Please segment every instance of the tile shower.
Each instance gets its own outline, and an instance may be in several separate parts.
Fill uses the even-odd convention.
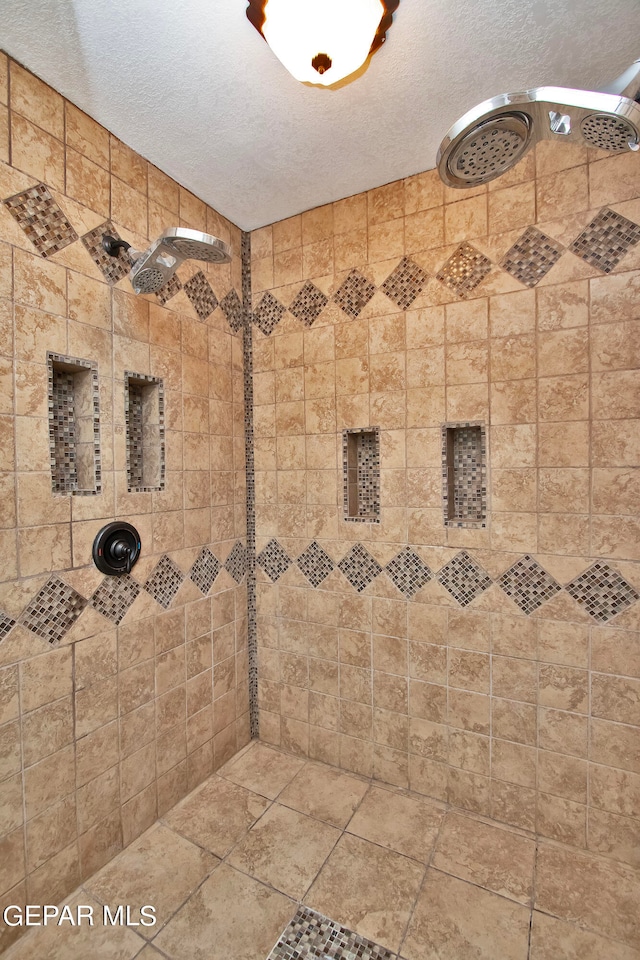
[[[0,57],[0,321],[2,325],[0,546],[4,556],[0,603],[0,903],[57,902],[90,878],[170,811],[255,736],[288,754],[341,768],[345,786],[373,776],[395,797],[405,792],[598,856],[611,872],[640,867],[640,588],[638,328],[640,317],[640,165],[637,158],[544,144],[488,189],[452,192],[430,171],[244,234],[18,65]],[[105,231],[143,248],[167,226],[180,224],[213,233],[232,245],[233,261],[226,267],[188,263],[156,297],[134,297],[123,266],[100,248]],[[142,557],[130,576],[104,579],[89,561],[94,534],[115,517],[134,523],[142,535]],[[332,914],[309,933],[308,954],[328,935],[345,950],[364,947]],[[68,428],[79,381],[99,416]],[[295,918],[279,905],[291,937],[303,935],[307,907]],[[16,935],[0,926],[0,951]],[[370,956],[394,955],[373,943]],[[151,390],[154,414],[143,413]]]

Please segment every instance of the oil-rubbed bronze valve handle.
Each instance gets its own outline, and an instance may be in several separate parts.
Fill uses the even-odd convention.
[[[140,537],[136,529],[130,524],[123,521],[115,521],[102,528],[96,537],[93,546],[93,560],[100,571],[110,576],[120,576],[130,574],[133,567],[139,556],[141,549]]]

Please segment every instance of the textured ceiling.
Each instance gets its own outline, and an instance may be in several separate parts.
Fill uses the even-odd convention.
[[[594,89],[610,81],[640,55],[637,0],[401,0],[385,45],[372,59],[364,75],[338,90],[304,87],[289,75],[245,17],[246,0],[3,0],[0,46],[135,149],[245,230],[264,225],[305,210],[433,167],[439,142],[449,126],[473,105],[495,94],[548,83]]]

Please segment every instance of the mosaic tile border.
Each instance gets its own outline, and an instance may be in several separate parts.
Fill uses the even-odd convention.
[[[485,528],[487,523],[487,447],[486,426],[484,421],[447,422],[441,426],[442,444],[442,481],[443,519],[445,527],[466,528]],[[460,466],[471,466],[473,490],[470,504],[463,508],[463,516],[456,507],[456,470],[460,478]],[[480,448],[479,453],[469,440],[466,445],[462,433],[470,428],[480,428]],[[463,465],[458,462],[460,458],[460,440],[463,445]],[[451,502],[452,496],[454,501],[452,517]],[[474,510],[478,516],[471,516]],[[464,509],[469,514],[464,516]]]
[[[53,495],[91,496],[99,494],[102,488],[101,477],[102,467],[100,443],[100,425],[98,364],[94,361],[47,352],[48,410],[50,460]],[[90,395],[84,398],[86,405],[91,408],[91,415],[84,415],[81,419],[92,420],[91,439],[84,442],[92,447],[92,464],[93,486],[78,487],[78,442],[76,432],[76,391],[73,378],[80,374],[90,374]],[[60,375],[65,375],[67,380],[66,387],[59,385]]]
[[[296,913],[279,938],[266,960],[321,960],[326,957],[332,960],[395,960],[395,953],[305,906],[300,905]]]
[[[16,622],[26,627],[53,645],[59,643],[88,604],[113,623],[118,625],[143,589],[148,593],[165,609],[169,609],[183,581],[189,577],[206,595],[224,566],[207,547],[202,550],[186,574],[167,554],[162,554],[145,583],[141,584],[131,575],[115,578],[105,576],[93,593],[86,597],[67,584],[57,574],[52,575],[15,620],[0,611],[0,642],[10,633]],[[239,540],[233,544],[225,563],[239,550],[244,552],[244,544]],[[208,562],[207,589],[201,579],[203,558]]]
[[[44,183],[40,183],[2,201],[41,256],[45,258],[58,252],[78,239],[78,235]]]
[[[466,607],[495,583],[528,617],[562,591],[572,596],[595,623],[604,623],[623,612],[640,599],[640,595],[615,567],[604,561],[596,561],[583,573],[565,585],[561,584],[530,555],[517,556],[502,573],[494,578],[465,550],[458,551],[437,571],[431,569],[419,556],[416,545],[406,545],[383,568],[363,543],[355,542],[340,561],[334,562],[314,539],[295,561],[276,538],[271,538],[257,555],[256,561],[272,583],[276,582],[295,564],[314,588],[319,588],[332,570],[338,569],[357,592],[361,592],[383,573],[405,598],[413,599],[418,590],[433,580],[441,584],[460,606]]]
[[[415,546],[407,545],[383,567],[361,542],[354,543],[340,561],[335,562],[315,539],[293,560],[276,538],[272,538],[254,560],[254,577],[256,561],[273,583],[294,565],[314,588],[322,588],[327,577],[338,569],[355,591],[360,593],[378,577],[385,576],[405,599],[412,599],[421,588],[432,581],[439,582],[460,607],[466,607],[494,583],[529,617],[562,591],[572,596],[596,626],[610,621],[640,600],[640,594],[617,569],[604,561],[593,561],[584,572],[565,585],[560,584],[530,554],[516,558],[500,576],[492,578],[468,552],[461,549],[437,571],[431,569],[420,557]],[[0,610],[0,644],[19,623],[54,645],[60,642],[88,604],[113,623],[118,624],[144,588],[165,610],[171,606],[183,582],[188,578],[207,596],[217,577],[242,554],[246,559],[247,588],[250,574],[249,552],[241,540],[235,540],[223,563],[206,546],[201,550],[188,571],[184,571],[166,554],[161,555],[146,582],[142,585],[132,576],[117,578],[105,577],[93,593],[85,597],[54,573],[14,620]]]
[[[640,225],[604,207],[578,237],[566,248],[533,226],[528,226],[499,261],[494,262],[465,240],[440,267],[434,278],[461,299],[471,296],[484,279],[497,267],[510,275],[526,288],[533,289],[558,262],[567,249],[603,273],[609,273],[629,250],[640,241]],[[379,290],[397,307],[404,310],[409,309],[422,291],[433,280],[423,268],[406,256],[400,259],[387,278],[378,285],[358,269],[352,268],[332,296],[325,295],[310,280],[303,283],[288,308],[269,291],[264,293],[254,312],[254,322],[265,336],[270,336],[287,311],[305,326],[311,326],[330,303],[336,304],[348,318],[356,319]],[[239,304],[221,303],[233,329],[238,322],[234,316]]]
[[[166,462],[165,437],[165,400],[163,379],[130,371],[124,371],[124,405],[126,436],[126,463],[128,492],[157,492],[165,489]],[[133,394],[138,392],[132,386],[144,387],[157,385],[158,411],[158,431],[157,448],[153,453],[158,459],[158,485],[145,485],[143,481],[145,446],[144,430],[141,411],[139,418],[134,402]]]

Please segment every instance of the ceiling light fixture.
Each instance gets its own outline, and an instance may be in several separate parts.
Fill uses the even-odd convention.
[[[288,71],[300,82],[330,87],[356,72],[384,42],[400,0],[249,0],[246,15]]]

